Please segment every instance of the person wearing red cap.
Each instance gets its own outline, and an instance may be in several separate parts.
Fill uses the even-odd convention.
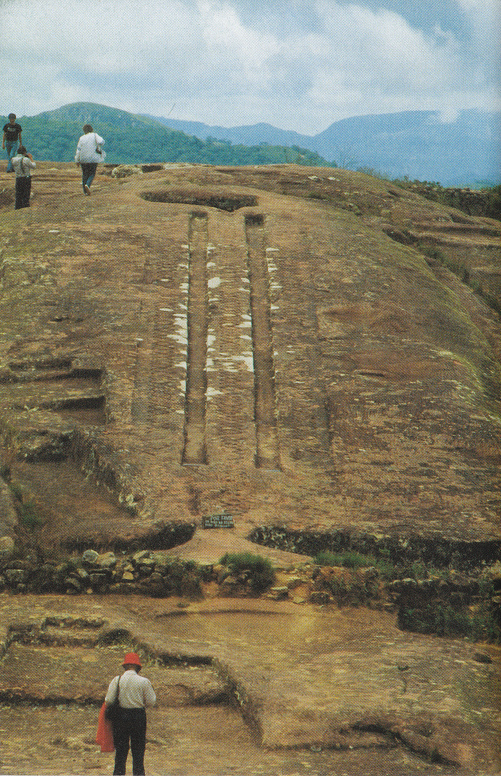
[[[104,700],[107,705],[113,704],[118,695],[118,700],[120,711],[117,719],[113,725],[113,737],[115,749],[115,759],[114,776],[124,776],[126,772],[126,762],[130,746],[132,756],[133,776],[141,776],[145,775],[144,764],[144,758],[146,742],[146,716],[145,707],[154,705],[156,701],[156,696],[150,681],[145,677],[140,677],[139,672],[142,668],[139,656],[135,653],[127,653],[123,662],[124,674],[114,677],[109,686]]]

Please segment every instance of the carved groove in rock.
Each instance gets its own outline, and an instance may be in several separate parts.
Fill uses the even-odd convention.
[[[264,217],[260,215],[247,215],[245,219],[248,264],[247,268],[250,285],[250,299],[254,361],[255,389],[256,459],[256,467],[262,468],[280,469],[280,464],[275,383],[275,374],[273,354],[273,343],[270,313],[269,282],[265,240]]]
[[[182,460],[183,464],[203,464],[207,463],[205,434],[206,422],[207,376],[206,372],[208,319],[207,300],[207,275],[208,221],[206,213],[194,212],[189,217],[189,282],[187,324],[188,336],[184,444]]]

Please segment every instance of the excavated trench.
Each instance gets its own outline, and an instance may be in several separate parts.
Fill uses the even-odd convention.
[[[141,192],[141,197],[146,201],[166,203],[194,205],[202,207],[212,207],[232,213],[239,209],[246,207],[255,207],[258,203],[258,198],[253,195],[234,195],[213,193],[212,191],[194,193],[189,191],[184,190],[167,189]]]
[[[250,287],[250,301],[254,363],[254,381],[256,440],[257,444],[256,455],[256,466],[271,469],[280,469],[278,438],[272,329],[270,315],[269,277],[266,253],[266,236],[264,215],[246,215],[245,224],[248,264],[248,276]]]
[[[184,441],[181,461],[186,465],[201,465],[209,463],[207,435],[207,409],[208,393],[211,388],[207,368],[209,353],[209,334],[212,324],[209,300],[211,288],[208,272],[213,247],[210,243],[208,225],[208,213],[204,211],[192,211],[188,220],[188,260],[186,313],[184,321],[182,312],[177,314],[176,319],[182,345],[185,332],[186,344],[186,368],[184,384]],[[246,214],[244,222],[248,303],[252,345],[252,363],[254,404],[253,411],[256,445],[253,464],[258,468],[280,469],[273,348],[269,286],[270,282],[267,256],[265,215],[259,214]],[[149,192],[146,199],[211,206],[232,212],[238,208],[257,204],[257,197],[226,198],[218,199],[211,196],[188,196],[184,193],[173,194],[168,192],[161,194]],[[146,386],[136,377],[137,395],[143,393]],[[137,364],[136,375],[144,374],[148,369]],[[141,419],[140,411],[133,409],[134,419]],[[242,360],[246,356],[235,356]]]
[[[188,239],[189,263],[189,280],[187,322],[187,333],[188,339],[187,354],[186,392],[183,464],[205,464],[207,459],[205,436],[206,416],[207,374],[206,370],[207,354],[207,330],[208,326],[207,293],[207,256],[208,238],[207,213],[194,213],[190,214]]]
[[[445,727],[428,713],[434,700],[426,700],[428,684],[438,700],[447,695],[452,676],[450,661],[476,666],[461,645],[429,647],[397,637],[386,615],[283,610],[268,602],[199,605],[199,611],[182,611],[124,599],[111,609],[85,601],[70,615],[53,596],[46,605],[59,610],[38,619],[35,613],[23,619],[16,613],[3,648],[4,656],[0,664],[0,699],[4,724],[14,723],[19,715],[37,711],[37,756],[29,747],[32,771],[22,770],[23,757],[12,770],[12,751],[28,740],[24,724],[15,724],[10,737],[11,751],[2,756],[0,773],[86,773],[107,758],[98,754],[94,742],[97,713],[110,678],[116,674],[124,651],[140,651],[144,673],[153,683],[157,696],[157,709],[150,711],[147,756],[150,774],[165,774],[165,762],[181,764],[179,773],[222,774],[230,770],[243,776],[268,772],[327,775],[333,772],[354,775],[389,772],[390,767],[402,776],[415,773],[442,774],[454,768]],[[402,706],[400,714],[364,709],[367,693],[379,693],[380,703],[389,703],[388,688]],[[133,626],[109,622],[108,615],[134,617],[140,609],[140,619]],[[50,772],[42,762],[50,744],[60,760]],[[426,706],[420,718],[405,701],[407,691],[417,704]],[[189,750],[198,742],[207,741],[207,750],[196,745],[196,764],[191,762]],[[68,764],[69,753],[83,757],[85,765]],[[409,662],[404,682],[398,667],[404,658]],[[434,661],[443,666],[444,675],[436,682]],[[360,645],[359,630],[363,626],[368,644]],[[308,678],[306,691],[298,696],[298,685]],[[367,688],[367,664],[375,687]],[[493,671],[485,665],[480,669],[486,677]],[[298,731],[295,716],[303,721]],[[44,710],[53,718],[48,725]],[[282,705],[292,708],[292,717]]]

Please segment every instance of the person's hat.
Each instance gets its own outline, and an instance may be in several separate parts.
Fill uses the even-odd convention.
[[[136,665],[140,667],[142,667],[139,657],[136,653],[127,653],[122,664],[123,666],[128,665]]]

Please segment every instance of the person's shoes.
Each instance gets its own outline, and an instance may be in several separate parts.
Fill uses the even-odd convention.
[[[91,192],[90,189],[91,188],[87,185],[84,186],[84,191],[86,195],[90,196]]]

